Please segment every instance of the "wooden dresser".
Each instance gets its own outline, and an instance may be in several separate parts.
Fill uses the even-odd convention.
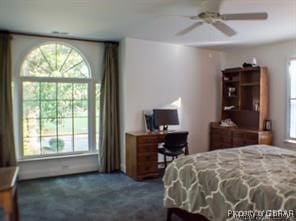
[[[126,174],[136,180],[139,181],[145,178],[152,177],[159,177],[158,164],[158,144],[164,141],[165,133],[158,132],[154,133],[146,132],[131,132],[126,134]]]
[[[227,128],[219,126],[219,125],[220,124],[215,122],[210,124],[210,150],[243,146],[257,144],[266,144],[271,145],[272,143],[272,133],[269,131],[264,131],[248,129],[236,127],[233,127]]]

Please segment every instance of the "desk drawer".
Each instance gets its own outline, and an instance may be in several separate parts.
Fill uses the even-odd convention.
[[[148,152],[144,153],[139,153],[138,156],[138,162],[152,162],[157,161],[158,155],[156,152]]]
[[[137,170],[138,174],[156,173],[158,172],[158,166],[157,161],[155,161],[153,162],[146,163],[142,162],[142,163],[138,165]]]
[[[137,138],[137,143],[140,144],[145,144],[158,143],[158,137],[156,136],[141,136]]]
[[[140,153],[155,152],[159,151],[158,150],[158,148],[157,144],[141,144],[137,146],[137,152]]]

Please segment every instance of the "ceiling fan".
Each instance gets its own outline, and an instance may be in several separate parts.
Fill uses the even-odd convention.
[[[246,13],[226,14],[219,14],[219,10],[222,0],[199,0],[197,5],[198,11],[196,16],[184,16],[192,20],[198,21],[193,24],[177,33],[176,34],[177,36],[181,36],[186,34],[204,24],[210,24],[224,34],[230,37],[238,33],[223,21],[238,20],[265,20],[268,18],[268,14],[265,12]]]

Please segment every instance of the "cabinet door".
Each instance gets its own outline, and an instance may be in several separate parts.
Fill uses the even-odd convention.
[[[238,131],[233,131],[232,135],[233,137],[233,147],[238,147],[243,146],[245,145],[244,138],[244,132]]]
[[[221,137],[219,131],[219,129],[215,128],[211,128],[210,135],[210,150],[220,149],[222,146],[222,142]]]
[[[225,128],[211,128],[210,137],[210,150],[220,149],[224,148],[228,148],[232,147],[232,141],[231,132],[229,129]]]
[[[251,145],[258,144],[258,134],[256,133],[245,133],[245,140],[244,138],[245,145]]]

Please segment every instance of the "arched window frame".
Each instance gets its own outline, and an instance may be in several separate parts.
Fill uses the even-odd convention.
[[[18,107],[16,112],[17,116],[16,119],[18,127],[16,129],[16,137],[18,138],[17,145],[18,148],[17,153],[19,159],[25,159],[51,157],[67,155],[91,153],[97,153],[98,145],[98,127],[97,123],[93,119],[98,118],[99,114],[96,107],[98,100],[96,95],[96,91],[99,91],[100,85],[99,80],[97,76],[93,74],[92,68],[84,54],[76,47],[72,44],[70,44],[61,40],[56,41],[47,41],[37,44],[33,47],[26,51],[26,53],[22,56],[20,64],[17,71],[18,74],[15,76],[14,83],[14,92],[18,98],[15,103]],[[88,112],[88,146],[87,150],[83,151],[76,151],[63,153],[45,154],[41,154],[25,156],[24,152],[23,141],[24,140],[23,133],[23,101],[23,82],[33,82],[56,83],[83,83],[87,84],[88,102],[87,100]],[[67,77],[48,77],[40,76],[42,77],[21,75],[23,64],[25,60],[30,53],[42,46],[50,44],[59,44],[64,45],[71,48],[77,52],[82,57],[88,68],[89,72],[89,78]]]

